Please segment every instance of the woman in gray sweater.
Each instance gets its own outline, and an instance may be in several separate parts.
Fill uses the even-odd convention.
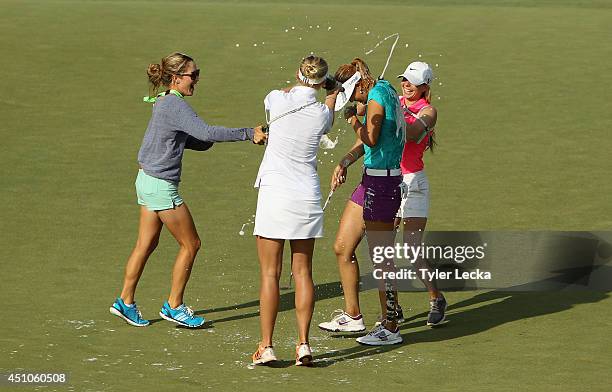
[[[158,243],[162,228],[165,224],[180,246],[173,270],[171,291],[159,314],[162,318],[187,327],[199,327],[205,322],[204,318],[195,316],[192,310],[183,303],[183,295],[197,253],[200,247],[200,240],[189,209],[178,193],[181,171],[182,156],[185,148],[201,151],[207,150],[215,142],[243,141],[250,140],[256,144],[264,144],[266,137],[261,128],[229,128],[207,125],[184,100],[184,96],[191,96],[199,79],[199,70],[191,57],[181,53],[174,53],[163,58],[160,64],[150,64],[147,73],[155,93],[163,86],[167,88],[164,92],[145,98],[145,102],[154,103],[152,113],[138,156],[140,168],[135,184],[140,210],[140,222],[137,242],[127,261],[122,292],[110,308],[110,312],[134,326],[148,326],[150,321],[143,319],[134,301],[136,287],[148,259]]]

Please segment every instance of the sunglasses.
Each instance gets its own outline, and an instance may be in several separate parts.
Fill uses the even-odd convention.
[[[190,73],[180,73],[176,75],[183,76],[188,76],[193,80],[199,79],[200,71],[200,69],[197,69]]]

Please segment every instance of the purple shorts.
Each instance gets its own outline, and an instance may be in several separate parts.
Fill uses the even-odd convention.
[[[393,222],[399,209],[401,202],[401,190],[400,186],[403,176],[371,176],[363,173],[362,181],[353,192],[351,196],[351,201],[363,207],[363,218],[367,221],[372,221]]]

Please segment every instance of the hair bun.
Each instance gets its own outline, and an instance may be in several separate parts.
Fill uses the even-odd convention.
[[[162,72],[162,68],[160,64],[150,64],[147,69],[147,75],[150,77],[156,77],[161,76]]]
[[[304,72],[306,77],[310,78],[314,75],[315,75],[317,71],[317,67],[315,65],[309,64],[305,64],[304,67]]]

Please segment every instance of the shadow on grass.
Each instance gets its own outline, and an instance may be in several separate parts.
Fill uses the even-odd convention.
[[[403,332],[404,342],[398,345],[386,346],[358,346],[343,350],[317,355],[317,367],[326,367],[336,363],[348,360],[367,357],[395,350],[410,345],[421,343],[444,341],[480,333],[504,324],[535,317],[561,312],[580,304],[593,303],[600,301],[609,297],[609,293],[592,291],[558,292],[512,292],[505,290],[497,290],[476,295],[472,298],[449,305],[448,317],[451,322],[440,327],[425,329],[406,334],[407,329],[424,326],[424,320],[414,321],[420,318],[428,316],[426,312],[414,316],[399,326]],[[344,334],[345,338],[356,336]]]
[[[598,291],[578,290],[574,291],[562,290],[576,284],[584,275],[594,273],[593,269],[566,269],[556,271],[559,276],[549,279],[512,287],[480,293],[460,302],[449,304],[447,316],[451,323],[434,328],[424,329],[406,333],[409,328],[424,327],[426,312],[410,316],[400,326],[404,339],[403,343],[390,346],[366,346],[358,345],[347,349],[316,355],[315,367],[327,367],[339,362],[360,358],[365,358],[375,355],[392,351],[414,344],[444,341],[477,334],[504,324],[565,311],[577,305],[598,302],[609,297],[609,291]],[[343,296],[342,290],[339,282],[331,282],[315,286],[315,301]],[[210,313],[242,309],[259,305],[259,301],[255,300],[240,304],[197,311],[196,314]],[[260,316],[259,312],[255,311],[208,321],[202,328],[211,328],[214,324]],[[294,291],[280,294],[280,311],[294,310]],[[596,269],[597,274],[612,275],[612,268],[603,266]],[[274,367],[292,367],[293,361],[279,361]],[[538,287],[555,287],[555,291],[532,291]],[[331,336],[355,338],[359,334],[336,334]],[[163,319],[153,319],[151,324]]]
[[[339,281],[315,285],[315,301],[323,300],[342,296],[343,294],[340,282]],[[193,313],[199,315],[236,310],[259,306],[259,300],[254,300],[244,303],[221,307],[199,310]],[[259,316],[259,311],[239,314],[207,321],[201,328],[206,328],[206,325],[210,323],[210,326],[215,323],[220,323],[245,319]],[[295,295],[294,291],[281,293],[280,297],[279,312],[292,310],[295,309]],[[150,323],[153,324],[164,320],[160,317],[155,319],[149,319]]]
[[[315,302],[318,301],[342,296],[343,294],[340,283],[339,281],[315,285]],[[201,310],[196,312],[197,315],[203,314],[235,310],[259,306],[259,300],[253,300],[245,303],[222,307]],[[289,292],[285,292],[280,294],[279,312],[292,310],[295,309],[295,294],[293,290]],[[244,319],[259,316],[259,311],[230,316],[213,320],[215,323],[219,323]]]

